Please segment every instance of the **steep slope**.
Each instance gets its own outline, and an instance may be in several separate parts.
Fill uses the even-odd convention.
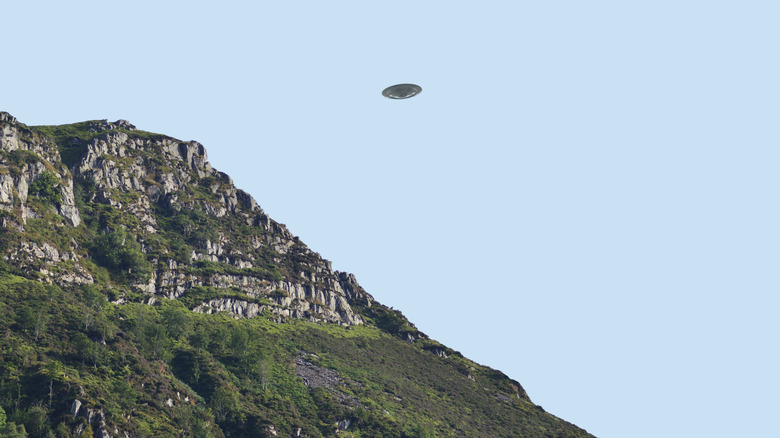
[[[31,436],[83,436],[94,431],[97,436],[588,436],[586,432],[547,413],[532,403],[519,384],[496,371],[477,364],[422,334],[399,312],[377,303],[350,274],[333,270],[330,263],[308,248],[282,225],[269,218],[250,195],[235,188],[229,176],[210,167],[204,146],[138,130],[126,121],[91,121],[71,125],[28,127],[0,112],[0,250],[3,259],[0,289],[3,362],[0,371],[0,404],[14,424],[23,425]]]

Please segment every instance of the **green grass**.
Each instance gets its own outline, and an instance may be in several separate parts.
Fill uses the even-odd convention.
[[[0,339],[3,355],[0,390],[0,404],[17,424],[29,424],[28,412],[41,401],[47,406],[47,431],[62,425],[73,430],[80,422],[66,414],[75,397],[89,406],[104,407],[110,422],[123,430],[148,436],[164,436],[182,428],[190,431],[207,423],[219,426],[211,431],[215,435],[246,436],[271,424],[285,437],[301,427],[310,436],[332,436],[336,420],[350,419],[352,436],[455,436],[587,436],[582,430],[563,422],[505,390],[505,376],[460,357],[441,359],[376,327],[344,327],[293,320],[281,324],[262,317],[240,321],[223,314],[205,315],[186,312],[186,296],[180,301],[163,300],[155,307],[134,303],[118,306],[101,300],[99,306],[90,305],[87,288],[64,289],[11,275],[0,276],[0,331],[11,334]],[[318,356],[312,363],[336,373],[342,383],[330,388],[308,388],[296,375],[294,361],[302,351]],[[52,404],[48,406],[48,379],[41,373],[53,360],[61,364],[63,372],[53,384]],[[44,309],[47,325],[35,341],[36,313],[24,309]],[[223,409],[225,393],[220,388],[230,389],[229,409]],[[357,401],[357,406],[341,404],[342,397]],[[190,397],[191,403],[178,403],[183,396]],[[168,398],[176,402],[173,408],[166,406]],[[89,316],[93,322],[86,329],[84,322]],[[201,294],[218,291],[199,290]]]
[[[63,163],[70,167],[83,157],[87,150],[87,143],[104,132],[91,132],[90,127],[97,121],[87,121],[85,122],[63,125],[35,126],[30,128],[34,131],[50,137],[57,144]]]
[[[351,303],[353,310],[365,319],[366,325],[346,327],[295,319],[281,319],[267,311],[252,319],[237,319],[227,313],[201,314],[190,310],[214,298],[231,298],[269,306],[283,292],[275,291],[268,297],[255,298],[238,289],[190,286],[177,301],[158,297],[155,306],[146,305],[150,297],[133,289],[134,276],[154,268],[164,272],[172,259],[178,262],[174,272],[207,284],[216,274],[255,277],[263,284],[284,281],[321,286],[311,275],[322,281],[323,260],[295,237],[286,254],[279,254],[267,243],[282,236],[262,227],[247,225],[257,219],[243,213],[221,217],[209,216],[202,207],[218,200],[212,189],[227,190],[226,179],[214,177],[197,178],[179,163],[154,153],[158,134],[117,130],[151,142],[121,158],[107,157],[118,167],[142,163],[150,168],[147,187],[160,187],[155,180],[161,171],[180,170],[192,183],[179,186],[175,205],[150,197],[156,229],[152,233],[143,227],[137,216],[98,201],[99,183],[81,178],[75,182],[76,203],[83,221],[79,227],[69,227],[45,199],[31,197],[27,204],[42,217],[26,220],[24,231],[0,227],[0,249],[4,255],[13,253],[23,241],[51,244],[61,252],[76,251],[79,265],[94,277],[95,285],[62,287],[48,283],[41,271],[66,272],[78,269],[72,260],[52,266],[41,259],[0,262],[0,403],[10,422],[25,426],[32,436],[75,436],[73,432],[87,423],[83,416],[73,417],[68,412],[75,398],[91,409],[103,409],[108,425],[137,437],[220,437],[268,436],[271,424],[280,436],[294,436],[299,428],[308,437],[335,436],[335,423],[345,419],[353,422],[341,437],[445,437],[449,436],[544,437],[585,437],[590,435],[532,405],[519,384],[498,371],[479,365],[419,332],[400,312],[377,303]],[[85,154],[87,143],[107,131],[91,132],[92,121],[70,125],[33,127],[30,142],[43,135],[56,142],[64,163],[71,167]],[[192,251],[203,253],[206,241],[219,242],[231,259],[250,260],[254,267],[242,269],[227,263],[191,260]],[[303,356],[321,375],[338,375],[338,381],[330,387],[308,387],[296,372],[296,360]],[[32,153],[2,154],[10,174],[42,158]],[[146,193],[109,191],[109,196],[125,204],[137,202]],[[19,210],[0,213],[2,218],[21,223]],[[111,304],[122,297],[124,305]]]
[[[107,132],[122,132],[134,138],[140,138],[152,141],[158,141],[166,138],[166,136],[139,130],[133,130],[131,131],[121,128],[108,131],[104,130],[96,130],[93,128],[96,124],[100,125],[104,122],[92,120],[78,123],[62,125],[43,125],[30,127],[31,130],[49,137],[57,144],[62,161],[69,167],[73,166],[76,163],[86,154],[88,143],[94,139],[103,135]]]

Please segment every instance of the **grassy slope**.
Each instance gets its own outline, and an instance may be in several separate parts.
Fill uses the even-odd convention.
[[[54,429],[61,424],[71,431],[85,420],[67,415],[74,398],[88,406],[103,408],[110,422],[142,436],[167,436],[180,429],[192,431],[216,420],[211,437],[225,432],[233,436],[246,436],[271,424],[284,436],[300,428],[310,436],[332,435],[336,421],[347,419],[354,421],[344,436],[587,436],[576,428],[553,417],[527,401],[506,395],[502,376],[460,357],[441,358],[372,327],[347,328],[295,320],[280,324],[262,317],[250,320],[235,320],[224,315],[205,315],[190,313],[179,302],[164,300],[157,307],[140,304],[113,305],[102,299],[106,292],[84,287],[68,291],[5,273],[0,279],[0,324],[2,355],[0,402],[12,421],[26,424],[28,431]],[[330,388],[310,389],[296,376],[294,362],[301,352],[317,354],[308,358],[315,366],[336,371],[342,383]],[[50,419],[44,427],[35,425],[34,407],[44,407]],[[337,402],[339,395],[355,401],[353,407]],[[227,398],[220,388],[230,388]],[[165,405],[169,398],[175,406]]]
[[[425,337],[410,343],[405,340],[408,334],[419,335],[401,314],[380,305],[354,308],[368,320],[369,326],[348,328],[297,320],[274,322],[269,314],[250,320],[235,320],[223,314],[205,316],[188,310],[202,300],[221,296],[244,297],[239,291],[199,287],[188,292],[178,301],[161,300],[154,306],[141,304],[145,297],[129,291],[126,265],[105,261],[116,255],[94,245],[107,237],[106,226],[118,233],[137,228],[137,218],[110,206],[89,201],[93,185],[88,181],[76,181],[77,204],[84,221],[77,229],[64,224],[44,201],[32,197],[28,203],[42,218],[28,221],[25,234],[0,227],[0,251],[22,239],[50,243],[65,251],[72,238],[78,242],[84,264],[98,284],[66,290],[36,281],[35,273],[0,264],[0,403],[11,421],[24,425],[31,436],[72,436],[80,428],[98,427],[95,420],[89,426],[82,410],[76,418],[68,414],[75,398],[91,409],[102,409],[110,428],[116,426],[134,436],[180,437],[269,436],[271,424],[279,435],[334,436],[337,421],[350,420],[350,426],[340,436],[426,437],[433,436],[580,437],[589,434],[547,413],[525,399],[521,387],[501,373],[479,365]],[[191,250],[218,232],[228,235],[244,250],[248,236],[264,232],[229,217],[215,218],[196,210],[171,211],[155,207],[154,214],[160,230],[153,234],[137,233],[147,246],[146,258],[173,258],[185,263]],[[273,254],[263,253],[254,259],[256,268],[244,270],[218,263],[198,263],[187,268],[189,273],[206,277],[218,272],[258,276],[265,279],[296,278],[308,261],[292,257],[273,264]],[[94,136],[87,123],[33,129],[57,142],[64,160],[70,165],[83,154],[86,141]],[[314,371],[338,376],[338,383],[331,387],[310,388],[296,375],[295,360],[303,356]],[[179,198],[214,202],[208,189],[214,181],[203,181],[182,191]],[[127,245],[119,255],[127,256],[137,273],[151,268],[147,260],[138,258],[138,246]],[[120,296],[130,301],[120,306],[107,302]],[[447,359],[432,354],[432,348],[448,352]],[[149,138],[150,133],[127,132]],[[133,192],[116,195],[133,198]]]

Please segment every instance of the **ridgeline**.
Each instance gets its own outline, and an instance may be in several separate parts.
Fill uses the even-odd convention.
[[[126,121],[92,121],[60,126],[26,126],[7,113],[0,113],[0,416],[0,436],[9,437],[400,437],[591,437],[585,431],[550,414],[531,402],[520,384],[496,370],[477,364],[420,332],[400,312],[379,303],[359,285],[353,274],[338,271],[280,224],[268,217],[249,194],[235,188],[230,177],[210,167],[202,144],[141,131]]]

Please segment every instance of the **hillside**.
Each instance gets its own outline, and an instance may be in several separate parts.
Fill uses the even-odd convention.
[[[210,167],[203,145],[138,130],[127,121],[92,121],[60,126],[25,126],[7,113],[0,113],[0,348],[0,430],[6,436],[59,437],[253,437],[257,436],[430,437],[588,437],[589,433],[550,414],[531,402],[520,384],[496,370],[477,364],[420,332],[400,312],[376,302],[351,274],[333,270],[331,264],[263,212],[252,196],[236,188],[229,176]]]

